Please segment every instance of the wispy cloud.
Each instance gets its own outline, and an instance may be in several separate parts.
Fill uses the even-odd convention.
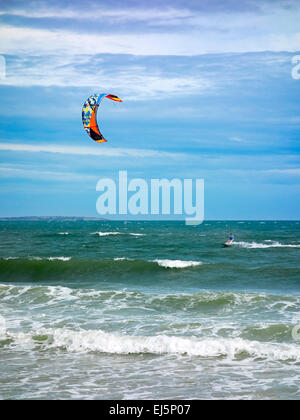
[[[165,1],[157,6],[141,2],[132,6],[125,3],[121,7],[112,3],[108,4],[104,7],[97,3],[89,2],[88,6],[73,2],[71,6],[65,3],[62,8],[60,2],[51,1],[50,5],[43,1],[29,1],[21,6],[14,6],[12,2],[0,11],[0,15],[34,19],[75,20],[83,21],[84,20],[101,22],[98,28],[126,23],[131,24],[141,22],[145,25],[154,27],[179,26],[185,24],[187,28],[200,27],[204,29],[211,29],[223,31],[236,28],[245,28],[245,21],[248,27],[255,26],[259,30],[265,22],[269,22],[268,30],[274,26],[269,24],[274,22],[279,15],[285,19],[277,19],[276,28],[286,28],[287,21],[290,28],[297,28],[297,19],[299,15],[299,3],[295,0],[273,1],[251,1],[246,2],[228,1],[221,5],[219,1],[201,2],[197,3],[186,1],[182,4],[172,1]],[[229,15],[231,19],[223,19]],[[134,26],[130,29],[134,31]]]
[[[243,138],[235,136],[229,138],[231,139],[229,140],[240,143],[242,142],[246,142],[245,141]]]
[[[100,84],[109,87],[113,84],[123,93],[130,84],[133,98],[157,97],[161,95],[200,94],[215,87],[217,83],[216,75],[218,67],[218,62],[210,70],[210,76],[204,75],[201,64],[192,63],[193,72],[187,70],[175,73],[165,71],[164,57],[190,57],[208,54],[218,54],[223,56],[230,53],[300,51],[300,32],[299,28],[300,10],[296,2],[290,3],[288,8],[282,2],[251,2],[245,7],[237,7],[237,3],[233,2],[226,7],[217,7],[217,1],[211,8],[208,3],[204,6],[195,7],[194,2],[184,7],[178,4],[148,7],[143,3],[135,7],[107,5],[105,8],[90,1],[89,8],[75,2],[62,8],[60,4],[35,1],[19,6],[7,4],[0,13],[2,24],[0,28],[1,53],[9,56],[6,79],[1,80],[1,84],[12,86],[96,86]],[[126,59],[129,55],[138,58],[151,56],[158,59],[155,66],[129,64]],[[109,55],[118,57],[114,67],[110,62],[108,71],[101,63],[102,58]],[[245,65],[238,78],[250,77]],[[232,69],[228,68],[223,70],[222,80],[224,81]],[[278,63],[273,63],[275,72]]]
[[[257,7],[242,11],[237,9],[219,10],[212,13],[209,7],[200,11],[191,7],[178,7],[163,6],[158,8],[141,6],[133,8],[127,7],[100,7],[92,4],[87,9],[74,2],[73,6],[47,6],[43,3],[36,2],[22,8],[8,7],[2,12],[2,16],[9,24],[3,25],[0,32],[3,54],[65,54],[70,55],[78,53],[79,46],[82,46],[86,54],[102,54],[106,53],[119,54],[154,55],[195,55],[207,53],[247,52],[262,51],[300,51],[300,32],[299,27],[300,9],[295,2],[291,8],[279,3],[267,3],[255,2]],[[17,22],[9,20],[8,16],[24,18]],[[45,18],[53,20],[45,25]],[[65,20],[70,20],[73,24],[68,26]],[[91,22],[100,22],[92,27]],[[31,20],[35,19],[34,28]]]
[[[300,176],[300,168],[290,168],[288,169],[271,169],[263,171],[263,172],[267,174],[284,175],[296,176]]]
[[[33,56],[25,57],[17,57],[11,60],[6,78],[1,81],[1,85],[28,87],[32,86],[85,87],[103,86],[107,90],[117,90],[120,95],[126,95],[126,99],[137,100],[148,98],[167,97],[176,95],[199,94],[204,93],[214,88],[215,82],[199,72],[177,72],[173,70],[171,74],[165,69],[152,66],[142,60],[134,65],[132,56],[125,56],[119,65],[98,57],[93,58],[88,55],[79,54],[71,57],[57,55],[37,57]],[[118,61],[117,55],[114,60]]]
[[[169,158],[178,159],[186,156],[184,154],[180,153],[169,152],[156,150],[139,149],[119,148],[95,147],[86,147],[62,145],[56,144],[46,145],[40,144],[42,145],[24,144],[0,143],[0,150],[18,152],[41,153],[52,153],[76,155],[89,155],[94,156],[117,157],[146,158],[164,159]]]
[[[89,175],[81,173],[67,172],[62,172],[52,171],[40,169],[23,168],[4,166],[0,166],[0,178],[22,178],[22,179],[26,178],[30,179],[60,181],[66,182],[79,181],[83,181],[91,180],[96,181],[98,177],[97,175]]]
[[[76,7],[64,6],[63,8],[59,6],[50,6],[46,7],[42,2],[39,8],[34,7],[28,2],[30,7],[17,8],[15,7],[0,11],[0,15],[8,15],[20,17],[39,19],[53,18],[58,19],[97,20],[106,19],[110,24],[124,22],[152,22],[152,25],[169,24],[179,23],[184,20],[193,18],[193,12],[187,8],[176,8],[167,6],[163,8],[147,7],[132,8],[128,7],[119,8],[101,7],[92,4],[87,8]]]
[[[185,56],[211,53],[252,52],[272,51],[277,52],[286,51],[293,52],[300,51],[300,31],[290,32],[278,32],[271,33],[261,32],[263,28],[256,32],[253,28],[248,31],[253,31],[250,35],[240,29],[236,31],[230,30],[206,32],[202,30],[192,29],[183,33],[167,33],[159,31],[151,33],[143,32],[138,34],[130,32],[116,33],[97,33],[83,32],[60,29],[53,30],[3,25],[0,30],[0,34],[2,41],[2,53],[7,54],[24,54],[31,55],[54,54],[63,54],[67,56],[78,54],[80,46],[85,46],[81,51],[87,54],[124,54],[147,55],[181,55]]]

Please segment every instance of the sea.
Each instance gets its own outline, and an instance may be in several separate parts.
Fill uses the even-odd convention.
[[[137,400],[262,399],[300,399],[300,221],[204,221],[201,225],[187,226],[184,222],[140,221],[43,221],[0,221],[0,399],[60,399]],[[235,234],[235,241],[229,249],[222,246],[231,231]]]

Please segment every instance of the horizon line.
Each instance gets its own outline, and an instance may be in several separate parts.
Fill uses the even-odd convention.
[[[97,221],[120,222],[125,222],[123,221],[130,222],[185,222],[185,219],[124,219],[109,219],[104,217],[88,216],[59,216],[55,215],[51,216],[41,216],[34,215],[30,216],[0,216],[0,221],[17,220],[22,220],[24,221],[30,219],[88,219],[85,221]],[[296,222],[300,222],[300,218],[298,219],[284,219],[278,218],[280,219],[204,219],[201,225],[205,222],[224,221],[224,222],[229,221],[236,222],[243,221],[257,221],[262,222],[262,221],[266,222],[270,221],[272,222],[276,221],[289,222],[291,221]]]

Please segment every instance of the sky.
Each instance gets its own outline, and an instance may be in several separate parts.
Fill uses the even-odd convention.
[[[41,215],[78,216],[97,216],[96,203],[99,194],[95,187],[100,177],[116,179],[120,170],[127,170],[129,179],[142,178],[148,181],[155,178],[205,179],[205,219],[265,219],[300,219],[300,25],[300,4],[298,0],[227,0],[101,1],[4,1],[0,1],[0,217]],[[81,120],[81,109],[84,101],[94,92],[106,92],[122,97],[122,103],[105,100],[98,114],[99,125],[108,142],[103,144],[94,143],[84,131]]]

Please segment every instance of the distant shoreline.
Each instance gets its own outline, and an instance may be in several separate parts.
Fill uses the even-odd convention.
[[[161,219],[163,220],[153,219],[154,220],[146,219],[120,219],[118,220],[102,218],[81,216],[22,216],[18,217],[0,217],[0,222],[7,221],[108,221],[112,222],[117,221],[128,221],[132,222],[136,221],[141,222],[141,221],[152,222],[184,222],[184,219],[173,220],[169,220]],[[208,222],[300,222],[300,219],[220,219],[205,219],[203,223]]]
[[[86,217],[66,216],[25,216],[21,217],[0,217],[0,221],[52,221],[103,221],[108,220],[104,218],[90,217]]]

